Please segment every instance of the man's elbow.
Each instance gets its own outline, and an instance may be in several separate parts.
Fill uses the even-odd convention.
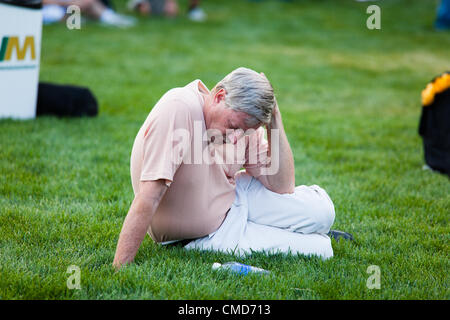
[[[139,215],[148,215],[154,212],[154,207],[157,206],[157,199],[151,198],[141,193],[140,193],[138,194],[137,194],[135,199],[133,202],[133,213]]]

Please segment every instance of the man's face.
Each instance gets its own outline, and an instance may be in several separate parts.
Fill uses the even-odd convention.
[[[239,139],[243,137],[246,132],[250,129],[256,130],[262,124],[258,123],[258,124],[250,127],[247,123],[247,119],[251,117],[244,112],[236,111],[232,109],[227,107],[222,100],[218,105],[217,103],[213,109],[212,107],[209,127],[206,129],[212,129],[209,131],[215,131],[218,133],[214,135],[216,140],[219,131],[223,140],[221,141],[212,141],[218,143],[224,143],[228,142],[231,143],[236,144]]]

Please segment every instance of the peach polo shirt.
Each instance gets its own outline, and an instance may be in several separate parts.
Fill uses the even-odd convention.
[[[136,136],[131,155],[130,167],[133,190],[136,195],[139,191],[139,181],[165,180],[168,188],[153,217],[148,233],[154,241],[159,242],[203,237],[218,229],[224,220],[235,198],[235,187],[234,174],[244,167],[250,175],[257,177],[260,167],[267,163],[267,142],[264,137],[265,130],[261,127],[245,138],[245,152],[228,153],[229,148],[236,148],[238,144],[216,145],[207,141],[203,109],[204,101],[199,89],[199,85],[204,85],[200,80],[196,80],[183,87],[172,89],[165,93],[153,108]],[[219,157],[224,158],[227,154],[235,155],[226,161],[213,161]],[[249,162],[249,153],[256,154],[257,161]]]

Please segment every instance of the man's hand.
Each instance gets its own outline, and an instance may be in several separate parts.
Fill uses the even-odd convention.
[[[123,224],[116,250],[113,266],[118,269],[123,265],[132,262],[140,246],[151,223],[151,220],[158,207],[160,202],[166,191],[167,187],[164,180],[157,180],[155,181],[148,181],[140,182],[140,191],[135,197]]]

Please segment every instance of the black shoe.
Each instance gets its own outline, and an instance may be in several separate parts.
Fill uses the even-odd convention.
[[[345,232],[337,230],[330,230],[328,234],[327,235],[331,238],[336,239],[334,240],[339,241],[340,239],[349,240],[351,241],[355,239],[354,238],[352,234]]]

